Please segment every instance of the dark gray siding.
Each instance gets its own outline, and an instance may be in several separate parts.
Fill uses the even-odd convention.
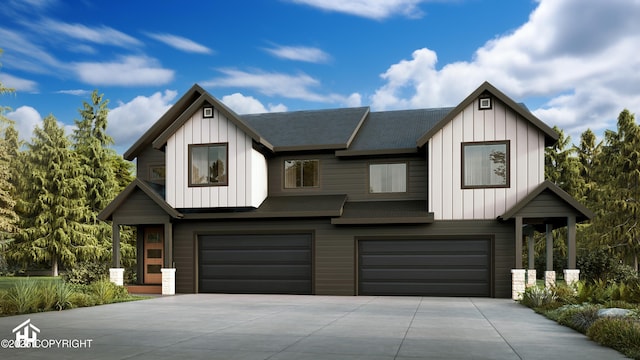
[[[174,259],[176,266],[176,290],[180,293],[196,293],[197,249],[197,236],[202,234],[285,233],[312,233],[314,240],[314,268],[313,272],[314,282],[313,294],[322,295],[357,295],[356,240],[366,238],[386,238],[390,239],[413,238],[455,238],[455,236],[480,236],[492,239],[492,296],[506,298],[511,296],[511,270],[515,263],[515,232],[513,222],[503,223],[496,221],[442,221],[427,225],[377,226],[336,226],[330,224],[330,219],[313,219],[301,220],[286,219],[280,220],[202,221],[181,221],[174,224]]]
[[[566,202],[548,190],[541,193],[516,214],[528,218],[537,218],[560,217],[565,217],[571,214],[580,215],[580,213]]]
[[[129,224],[133,225],[142,224],[148,224],[161,223],[168,221],[169,217],[165,211],[161,208],[140,189],[136,189],[129,197],[113,214],[113,221],[122,224]]]
[[[150,181],[150,166],[166,166],[165,161],[165,153],[159,150],[154,149],[150,144],[137,158],[136,163],[137,161],[137,177],[142,180]]]
[[[413,200],[426,200],[427,178],[426,160],[420,156],[415,156],[373,159],[369,158],[338,158],[333,154],[310,154],[308,155],[277,156],[268,160],[268,170],[269,176],[268,193],[272,196],[310,194],[347,194],[350,201],[382,199]],[[390,162],[406,162],[408,166],[408,185],[406,193],[383,194],[370,194],[368,180],[370,163],[388,163]],[[293,189],[284,189],[283,172],[284,161],[294,159],[320,159],[319,188]]]

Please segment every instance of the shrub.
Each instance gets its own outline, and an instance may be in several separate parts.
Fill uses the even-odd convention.
[[[622,264],[613,256],[604,249],[599,249],[582,252],[577,258],[577,268],[581,269],[582,278],[589,282],[603,281],[608,282],[625,282],[633,279],[637,279],[638,275],[632,267]]]
[[[563,282],[561,283],[557,283],[552,287],[552,291],[555,293],[557,302],[564,304],[576,304],[577,285],[568,285]]]
[[[635,358],[640,358],[640,324],[636,319],[624,317],[613,317],[611,318],[601,318],[594,322],[592,326],[588,329],[587,334],[590,338],[599,343],[617,350],[628,356]]]
[[[58,283],[56,288],[57,296],[56,303],[55,305],[56,309],[61,310],[67,309],[72,307],[73,305],[71,298],[74,293],[72,289],[68,284],[64,282]]]
[[[58,299],[58,292],[57,290],[58,284],[54,282],[41,282],[38,284],[39,290],[39,302],[37,308],[43,311],[48,311],[52,309],[56,306]]]
[[[551,305],[557,301],[557,297],[554,291],[550,289],[533,286],[525,289],[521,303],[526,306],[533,308],[538,308],[547,306]]]
[[[37,310],[39,303],[39,292],[36,282],[25,279],[17,282],[6,292],[4,304],[9,313],[16,313],[20,314],[27,313]]]
[[[70,268],[64,273],[62,274],[64,281],[65,281],[71,284],[83,284],[87,285],[109,276],[107,263],[85,261],[77,263]]]
[[[97,304],[103,304],[112,303],[125,298],[129,295],[125,287],[116,285],[107,279],[102,279],[95,282],[90,285],[90,289],[95,299]]]
[[[70,307],[87,307],[96,305],[94,298],[90,295],[82,292],[72,292],[69,297],[69,303],[71,304]]]
[[[585,304],[581,305],[565,305],[558,309],[558,316],[556,321],[561,324],[569,327],[582,333],[586,333],[589,328],[598,318],[597,313],[601,306],[589,304]]]

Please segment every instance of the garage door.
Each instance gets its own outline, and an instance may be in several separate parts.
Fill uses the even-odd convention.
[[[213,235],[199,236],[199,273],[199,292],[206,293],[253,293],[276,294],[311,294],[312,290],[311,273],[311,234],[293,234],[271,235]]]
[[[489,239],[449,239],[445,240],[359,240],[359,295],[408,295],[431,296],[476,296],[487,297],[491,296],[490,280],[491,276],[490,267],[491,249]]]

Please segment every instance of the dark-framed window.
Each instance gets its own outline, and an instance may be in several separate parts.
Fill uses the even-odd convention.
[[[228,185],[228,143],[215,143],[213,144],[190,144],[188,148],[189,150],[189,186],[224,186]]]
[[[163,165],[153,165],[149,167],[149,176],[151,181],[161,181],[165,180],[166,174],[165,166]]]
[[[395,163],[373,163],[369,164],[369,193],[400,193],[407,192],[407,169],[408,167],[406,162],[399,162]]]
[[[510,141],[492,141],[490,142],[472,142],[462,143],[462,188],[506,188],[510,187]]]
[[[284,185],[285,189],[304,188],[308,188],[319,187],[319,160],[285,160],[284,165]]]

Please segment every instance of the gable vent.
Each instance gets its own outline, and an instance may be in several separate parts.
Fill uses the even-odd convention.
[[[214,116],[214,108],[209,106],[210,107],[204,107],[203,110],[203,118],[213,118]]]
[[[485,110],[492,109],[492,100],[490,97],[486,97],[484,98],[480,98],[479,101],[479,110]]]

